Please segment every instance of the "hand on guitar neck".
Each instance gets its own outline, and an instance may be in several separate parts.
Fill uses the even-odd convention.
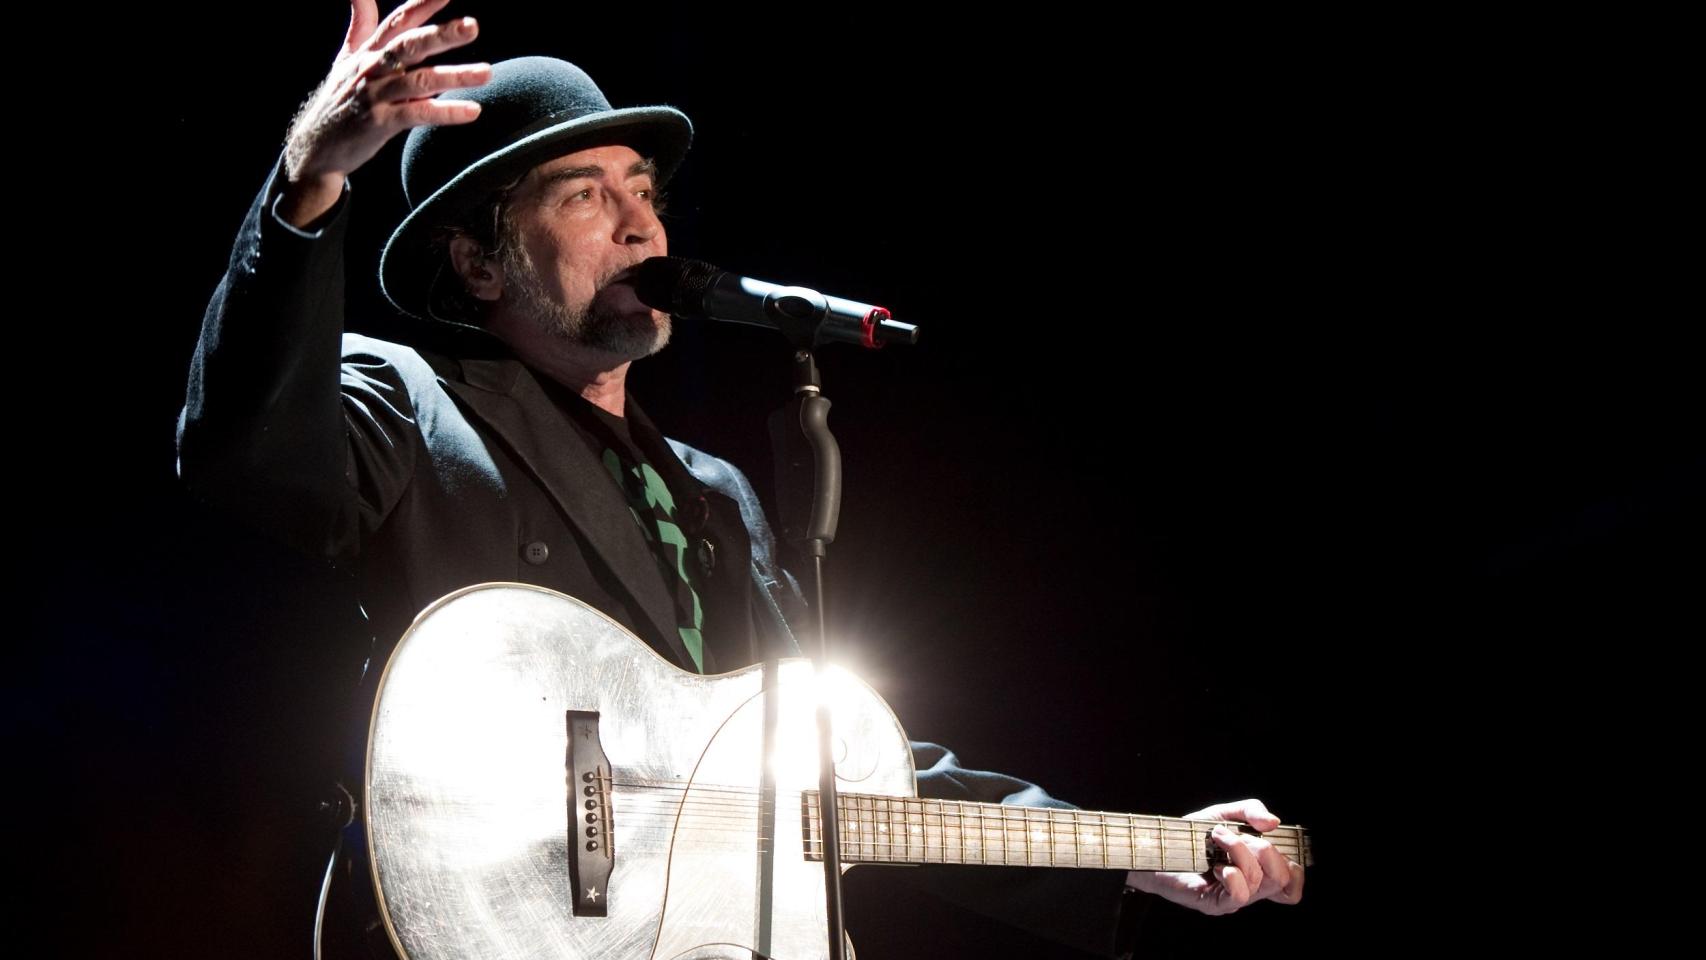
[[[1301,900],[1304,883],[1304,867],[1287,857],[1266,840],[1228,828],[1215,828],[1211,840],[1226,852],[1232,863],[1215,866],[1209,874],[1138,871],[1128,872],[1127,886],[1210,915],[1224,915],[1263,899],[1291,905]],[[1217,820],[1245,824],[1262,833],[1278,828],[1281,822],[1259,800],[1251,799],[1237,802],[1216,804],[1185,816],[1192,820]]]

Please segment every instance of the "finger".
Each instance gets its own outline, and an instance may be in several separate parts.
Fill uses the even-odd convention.
[[[1220,865],[1216,867],[1214,872],[1219,884],[1219,888],[1212,888],[1211,898],[1216,912],[1230,913],[1249,903],[1250,899],[1250,885],[1247,877],[1235,866]]]
[[[446,23],[416,28],[407,31],[383,46],[382,62],[388,59],[392,62],[406,67],[416,65],[436,54],[468,44],[478,37],[478,24],[472,17],[466,17]]]
[[[377,24],[378,16],[375,0],[352,0],[352,10],[351,19],[343,43],[342,49],[346,54],[355,50],[372,34]]]
[[[1241,820],[1260,831],[1264,832],[1276,829],[1281,823],[1280,819],[1271,813],[1259,799],[1252,798],[1242,801],[1241,808],[1238,812]]]
[[[425,23],[448,4],[449,0],[411,0],[401,5],[383,20],[367,40],[369,49],[380,49],[404,32]]]
[[[1212,836],[1214,841],[1226,851],[1234,866],[1242,875],[1247,884],[1249,896],[1253,897],[1262,884],[1264,873],[1251,843],[1264,841],[1241,837],[1225,827],[1215,827]]]
[[[490,81],[492,73],[491,64],[482,64],[436,66],[421,68],[377,79],[370,83],[367,95],[374,109],[379,110],[386,106],[430,98],[445,91],[480,86]]]
[[[385,122],[399,130],[426,125],[449,125],[469,123],[480,115],[480,104],[468,101],[427,99],[407,102],[396,106],[386,113]]]
[[[1263,872],[1263,883],[1251,894],[1254,900],[1268,899],[1279,895],[1289,884],[1291,880],[1289,862],[1272,843],[1258,838],[1244,837],[1245,844],[1254,852]]]
[[[1304,882],[1304,867],[1295,861],[1287,861],[1289,873],[1289,879],[1283,890],[1269,898],[1275,902],[1285,904],[1294,904],[1299,902],[1303,894]]]
[[[1240,801],[1216,804],[1186,815],[1185,819],[1205,819],[1247,823],[1258,830],[1265,832],[1277,828],[1280,824],[1279,819],[1269,812],[1260,800],[1248,799]]]

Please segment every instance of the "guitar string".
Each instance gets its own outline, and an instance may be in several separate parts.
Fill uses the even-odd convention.
[[[1058,823],[1081,822],[1086,817],[1108,818],[1148,824],[1166,824],[1171,830],[1222,824],[1230,826],[1236,822],[1074,809],[1028,807],[938,798],[908,797],[848,792],[840,796],[849,800],[908,805],[898,808],[905,812],[927,815],[959,816],[963,812],[980,809],[1004,812],[1023,811],[1048,814],[1027,819],[1040,823],[1054,822]],[[755,788],[705,784],[687,784],[683,781],[632,780],[600,777],[599,781],[617,786],[630,786],[662,794],[675,793],[729,799],[727,804],[737,809],[750,809],[745,800],[759,796],[765,792]],[[788,798],[799,798],[808,792],[815,795],[816,791],[775,791]],[[1263,836],[1270,836],[1279,831],[1295,831],[1302,829],[1284,824]],[[918,809],[925,804],[939,805],[941,809]],[[759,801],[760,806],[766,805],[771,801]],[[850,809],[844,802],[839,809]],[[716,800],[700,801],[712,804]]]
[[[1066,818],[1079,818],[1090,816],[1179,825],[1233,825],[1237,822],[1102,811],[1058,808],[1022,807],[976,801],[963,801],[943,798],[911,797],[849,792],[841,794],[843,798],[898,804],[936,804],[944,806],[943,815],[950,815],[949,807],[955,808],[953,815],[960,809],[997,809],[1008,811],[1044,812],[1056,815],[1056,822],[1069,822]],[[601,783],[640,788],[661,793],[689,793],[736,798],[740,801],[761,795],[764,791],[757,788],[710,784],[694,784],[678,780],[616,779],[608,777],[598,777]],[[780,791],[776,793],[798,798],[807,792],[815,795],[816,791]],[[1297,831],[1303,828],[1283,824],[1274,831]],[[919,811],[908,809],[934,816],[939,811],[931,810]],[[1048,822],[1046,816],[1036,822]]]
[[[1011,862],[1031,862],[1047,859],[1071,860],[1085,867],[1101,866],[1104,845],[1077,845],[1058,835],[1052,843],[1024,843],[1014,836],[993,836],[960,838],[902,833],[879,838],[843,837],[843,853],[854,859],[876,859],[908,857],[950,862],[978,859],[981,847],[983,860],[1004,856]],[[709,831],[702,829],[676,831],[692,836],[692,843],[675,848],[684,850],[711,849],[738,851],[751,848],[747,842],[756,842],[761,853],[764,844],[776,842],[778,838],[732,830]],[[1122,844],[1107,844],[1107,865],[1133,868],[1136,863],[1194,863],[1195,859],[1184,851],[1164,853],[1151,847],[1133,849]],[[822,840],[814,834],[780,837],[791,849],[796,841],[805,853],[821,851]],[[666,849],[646,846],[646,841],[630,841],[626,844],[618,840],[618,852],[634,843],[640,849]]]
[[[1195,860],[1183,852],[1162,854],[1140,851],[1135,856],[1128,850],[1111,850],[1104,859],[1101,849],[1078,849],[1067,846],[1002,849],[1000,844],[990,843],[980,852],[976,846],[961,847],[954,843],[941,844],[897,843],[891,844],[843,843],[843,857],[852,862],[973,863],[1106,869],[1151,870],[1171,872],[1201,872]],[[769,853],[764,840],[711,842],[696,839],[691,845],[666,846],[632,842],[618,845],[618,857],[624,852],[722,854]],[[822,845],[815,840],[808,844],[786,844],[796,855],[812,860],[821,860]],[[1216,858],[1215,864],[1225,864],[1226,860]]]
[[[1110,848],[1104,858],[1100,849],[1074,849],[1067,845],[1019,847],[984,842],[981,855],[976,840],[964,847],[950,840],[938,843],[904,837],[900,839],[867,841],[844,838],[842,855],[851,862],[922,862],[1028,866],[1075,867],[1093,869],[1127,869],[1194,872],[1194,861],[1150,851]],[[728,839],[735,834],[729,830],[708,843],[700,832],[692,834],[692,842],[661,846],[651,841],[617,841],[616,856],[629,852],[686,855],[768,853],[774,837]],[[788,847],[811,859],[821,859],[822,842],[815,837],[801,836],[796,849],[794,837],[785,837]]]
[[[1010,841],[1094,849],[1101,846],[1149,846],[1158,839],[1156,830],[1107,829],[1101,824],[1068,824],[1056,821],[1052,830],[1047,821],[997,817],[967,817],[963,825],[957,816],[942,824],[935,822],[893,822],[881,817],[848,817],[844,838],[901,836],[1008,837]],[[724,830],[728,832],[745,832],[758,823],[756,812],[744,815],[663,808],[618,808],[618,822],[645,826],[654,820],[700,830]],[[1267,840],[1279,853],[1296,854],[1301,844],[1284,834],[1268,834]],[[1192,838],[1189,830],[1163,830],[1159,833],[1188,845]],[[808,824],[818,824],[814,814]]]
[[[846,794],[855,805],[840,805],[844,818],[877,822],[890,813],[910,818],[923,817],[926,826],[936,826],[931,817],[950,822],[972,819],[982,824],[993,821],[1011,825],[1041,825],[1059,832],[1095,828],[1112,837],[1131,830],[1177,834],[1183,839],[1211,832],[1213,826],[1226,822],[1046,808],[1007,807],[997,804],[980,805],[974,802],[859,794]],[[696,794],[680,802],[691,807],[696,816],[709,817],[720,811],[738,819],[769,811],[773,803],[782,802],[791,808],[799,805],[803,794],[783,791],[783,801],[746,802],[747,798],[758,796],[759,791],[740,788],[695,787],[679,788],[673,786],[655,790],[656,794]],[[1261,836],[1271,842],[1296,844],[1296,828],[1282,826]],[[624,801],[652,800],[673,803],[670,799],[650,797],[638,793],[621,796]],[[678,816],[675,806],[659,814],[668,817]],[[1107,834],[1109,827],[1121,830],[1120,834]],[[733,800],[716,799],[720,796],[738,798]]]
[[[886,828],[900,821],[927,829],[953,829],[964,823],[984,827],[992,823],[1001,825],[1009,833],[1053,833],[1060,837],[1083,836],[1088,830],[1094,835],[1116,837],[1129,835],[1146,836],[1159,832],[1187,838],[1192,832],[1200,836],[1211,831],[1183,825],[1165,825],[1154,827],[1138,824],[1082,819],[1041,819],[1007,814],[1002,810],[935,813],[895,808],[890,810],[842,808],[844,821]],[[687,800],[679,802],[662,798],[622,797],[617,812],[625,816],[640,818],[655,816],[666,819],[690,817],[701,823],[729,822],[744,823],[755,821],[765,810],[759,807]],[[1284,828],[1262,835],[1271,842],[1295,842],[1295,835]],[[814,808],[797,813],[815,824],[819,819]],[[1214,826],[1219,823],[1212,821],[1191,821],[1192,825]]]
[[[1076,830],[1036,829],[1050,821],[973,816],[976,832],[964,828],[955,836],[952,823],[934,831],[929,823],[902,830],[902,825],[866,820],[864,831],[857,829],[861,819],[849,818],[854,828],[842,839],[843,854],[853,862],[915,862],[1194,871],[1195,863],[1191,858],[1178,862],[1161,849],[1133,847],[1137,838],[1123,833],[1105,834],[1105,842],[1077,842],[1081,836],[1095,837]],[[626,843],[621,848],[643,852],[765,852],[764,844],[776,838],[759,834],[756,847],[747,839],[759,824],[755,812],[739,818],[694,812],[690,800],[685,808],[670,806],[618,811],[623,823],[645,825],[646,817],[654,817],[674,833],[692,835],[692,844],[668,848]],[[798,841],[803,855],[821,857],[822,839],[811,836],[815,816],[802,833],[785,836],[790,845]],[[1275,838],[1276,852],[1296,860],[1297,846]],[[986,820],[1002,824],[991,833],[980,825]],[[637,799],[655,801],[660,798],[623,797],[625,807]],[[1185,821],[1194,824],[1206,824],[1210,821]],[[1179,853],[1192,848],[1185,843]]]
[[[1191,862],[1168,863],[1155,856],[1133,858],[1124,850],[1102,861],[1099,853],[1079,859],[1069,850],[1056,850],[1053,857],[1048,850],[1037,849],[1028,859],[1011,850],[1007,856],[992,844],[989,857],[979,857],[974,850],[960,854],[954,845],[897,845],[892,850],[844,847],[843,860],[859,863],[918,863],[1126,870],[1162,872],[1197,872]],[[618,845],[616,854],[619,858],[624,852],[662,855],[667,854],[675,857],[745,855],[764,855],[772,852],[761,843],[750,845],[735,843],[666,846],[632,842]],[[803,843],[797,852],[811,862],[821,861],[821,846],[814,842],[808,849]]]
[[[950,830],[966,822],[984,830],[993,822],[1008,834],[1048,833],[1063,839],[1099,834],[1112,842],[1133,833],[1146,837],[1157,832],[1189,840],[1192,834],[1205,835],[1221,822],[1158,819],[1152,824],[1126,818],[1133,815],[1116,815],[1111,821],[1093,810],[1076,817],[1062,815],[1072,811],[1048,811],[1055,816],[1040,817],[1025,815],[1036,808],[1002,808],[999,804],[986,808],[931,810],[921,808],[922,801],[915,799],[908,805],[842,807],[843,818],[852,823],[867,823],[880,830],[892,826],[897,817],[925,829]],[[634,794],[620,797],[626,816],[644,818],[652,815],[664,818],[693,817],[698,823],[727,822],[748,823],[771,807],[771,803],[742,804],[691,797],[683,800]],[[1300,845],[1294,829],[1281,827],[1262,836],[1272,844],[1290,850]],[[797,793],[780,801],[794,809],[801,798]],[[816,820],[815,803],[810,812],[802,808],[798,814]]]
[[[972,862],[965,848],[1000,849],[1002,859],[991,860],[987,853],[974,862],[1016,865],[1088,866],[1127,869],[1164,869],[1167,836],[1187,849],[1218,822],[1131,814],[1016,807],[927,798],[845,793],[839,808],[851,828],[842,839],[845,854],[859,862],[935,860],[944,863]],[[692,829],[697,845],[706,833],[744,837],[777,803],[785,803],[810,820],[800,842],[822,846],[806,834],[817,822],[815,801],[808,810],[801,807],[805,792],[781,791],[778,800],[763,800],[758,788],[599,776],[600,784],[639,788],[613,798],[622,801],[617,812],[625,824],[645,826],[653,817],[674,830]],[[1301,844],[1293,828],[1281,827],[1264,835],[1281,855],[1298,860]],[[1162,855],[1139,858],[1138,840],[1159,839]],[[1010,847],[1027,848],[1023,860],[1007,856]],[[930,844],[932,833],[941,833],[940,844]],[[924,817],[924,823],[910,823],[913,817]],[[894,823],[896,814],[909,822]],[[752,849],[740,844],[733,851]],[[956,849],[964,859],[949,855]],[[1086,857],[1100,863],[1082,863]]]
[[[1200,873],[1192,863],[1165,863],[1155,859],[1132,860],[1127,856],[1112,857],[1104,864],[1099,857],[1078,861],[1067,851],[1060,851],[1058,857],[1050,858],[1045,850],[1028,859],[1019,856],[978,858],[975,854],[955,855],[953,848],[940,848],[942,853],[919,854],[915,845],[911,851],[878,852],[844,850],[843,859],[849,863],[876,864],[920,864],[1025,867],[1185,873]],[[678,859],[696,856],[765,855],[770,852],[761,846],[723,846],[697,845],[692,849],[628,844],[618,851],[618,857],[624,851],[637,854],[668,855]],[[807,862],[821,862],[821,852],[814,847],[811,851],[799,850]]]
[[[1103,847],[1117,854],[1133,849],[1132,844],[1149,839],[1148,835],[1088,830],[1102,824],[1068,824],[1057,820],[1055,829],[1046,828],[1050,821],[973,816],[968,824],[893,823],[871,818],[847,818],[852,828],[843,837],[843,844],[882,845],[917,848],[973,846],[1028,845],[1042,851],[1065,849],[1069,853],[1099,857]],[[697,835],[745,835],[759,823],[756,814],[741,816],[722,815],[672,808],[618,809],[618,820],[627,824],[645,826],[654,819],[680,830],[691,830]],[[1294,858],[1301,846],[1293,839],[1268,835],[1277,852]],[[818,824],[815,816],[808,821],[808,831]],[[991,830],[988,823],[999,824]]]

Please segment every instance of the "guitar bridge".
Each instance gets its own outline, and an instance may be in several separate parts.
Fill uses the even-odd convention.
[[[614,841],[611,767],[602,749],[598,731],[598,715],[595,711],[566,711],[567,743],[566,758],[568,858],[573,902],[571,908],[574,916],[603,917],[608,915],[608,881],[614,865]]]

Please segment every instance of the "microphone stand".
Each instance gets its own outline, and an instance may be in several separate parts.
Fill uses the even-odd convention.
[[[782,329],[794,345],[792,397],[787,404],[773,415],[771,427],[780,472],[778,491],[784,502],[784,528],[811,560],[818,638],[816,672],[820,681],[827,675],[831,650],[825,609],[824,560],[837,528],[842,480],[839,447],[826,422],[832,402],[822,395],[821,380],[811,348],[819,324],[798,317]],[[819,799],[830,960],[846,960],[837,797],[830,708],[821,682],[817,707],[819,766]],[[798,515],[798,502],[791,511],[786,501],[793,490],[789,475],[804,463],[798,440],[803,436],[814,467],[808,519],[802,530],[785,525]]]
[[[842,482],[839,448],[826,423],[831,402],[823,396],[813,349],[821,343],[840,341],[876,348],[887,342],[916,343],[917,327],[895,322],[885,308],[825,296],[807,288],[781,286],[733,276],[706,263],[655,256],[641,263],[633,276],[639,299],[657,309],[773,328],[785,336],[793,348],[793,387],[790,402],[772,415],[770,427],[778,465],[778,491],[785,532],[811,559],[819,643],[815,671],[820,681],[818,702],[819,796],[830,960],[847,960],[841,888],[841,851],[830,710],[823,692],[831,652],[825,607],[824,559],[837,527]],[[802,436],[812,461],[813,483],[810,495],[802,499],[798,496],[792,479],[804,469],[806,453],[801,447]],[[809,518],[802,526],[795,521],[809,505]]]

